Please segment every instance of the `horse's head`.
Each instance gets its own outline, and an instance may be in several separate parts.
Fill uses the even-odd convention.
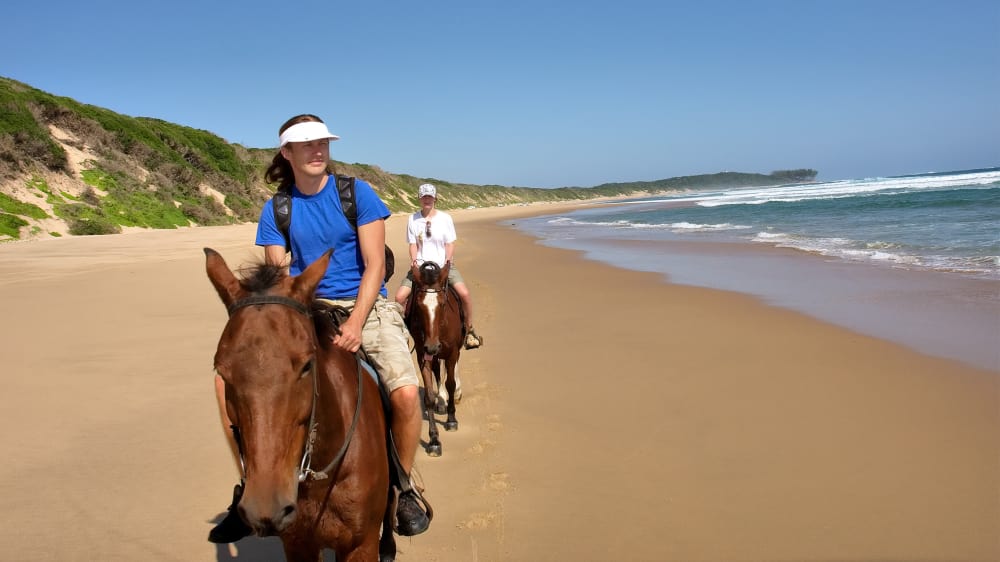
[[[295,519],[299,471],[312,412],[318,348],[309,308],[317,286],[328,266],[330,251],[313,263],[299,276],[289,277],[281,267],[260,264],[243,271],[239,280],[216,251],[206,248],[206,267],[208,276],[230,314],[215,355],[215,369],[225,382],[227,413],[240,432],[246,482],[238,509],[243,519],[261,535],[278,533]]]
[[[413,314],[423,336],[424,347],[426,352],[431,355],[436,355],[441,347],[441,320],[444,316],[444,308],[449,298],[447,281],[451,263],[447,262],[443,268],[433,262],[425,262],[419,266],[415,264],[411,267],[414,285],[411,305]]]

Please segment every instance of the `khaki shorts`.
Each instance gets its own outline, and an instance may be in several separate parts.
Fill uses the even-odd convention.
[[[380,295],[377,299],[364,325],[362,332],[362,347],[368,355],[387,389],[391,392],[401,387],[411,385],[417,386],[419,382],[408,344],[408,332],[404,324],[401,305],[393,301],[389,301]],[[329,304],[341,306],[353,311],[355,299],[316,299]]]
[[[465,283],[463,278],[453,263],[449,272],[448,280],[451,285],[462,283],[463,284]],[[402,280],[401,285],[402,286],[412,289],[413,283],[413,278],[412,269],[407,271],[406,277]]]

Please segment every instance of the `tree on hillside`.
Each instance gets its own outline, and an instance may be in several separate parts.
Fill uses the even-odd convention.
[[[769,175],[775,178],[781,180],[782,183],[797,183],[814,181],[815,178],[818,172],[812,169],[796,169],[792,170],[780,170],[774,171]]]

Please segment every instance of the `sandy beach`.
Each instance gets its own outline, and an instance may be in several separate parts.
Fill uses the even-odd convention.
[[[523,216],[553,212],[555,204],[454,212],[460,240],[456,259],[478,305],[476,326],[487,345],[462,355],[463,400],[458,409],[459,431],[442,434],[444,456],[435,459],[418,452],[417,469],[437,514],[427,534],[399,540],[399,561],[464,561],[608,560],[681,561],[917,560],[1000,561],[1000,373],[926,355],[733,293],[667,284],[658,275],[621,270],[583,259],[575,252],[545,247],[509,226]],[[202,247],[215,248],[233,268],[262,255],[253,245],[255,224],[0,244],[0,338],[3,354],[0,445],[7,461],[0,466],[0,543],[8,560],[281,561],[278,540],[250,538],[226,548],[205,541],[213,522],[228,504],[237,473],[224,442],[212,391],[212,356],[227,315],[205,276]],[[405,255],[403,215],[388,220],[388,240],[398,256]]]

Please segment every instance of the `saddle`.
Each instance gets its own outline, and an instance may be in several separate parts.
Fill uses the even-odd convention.
[[[379,389],[382,406],[386,421],[386,443],[389,460],[390,478],[391,485],[401,493],[412,491],[417,492],[417,497],[423,501],[429,517],[433,517],[433,510],[420,493],[416,490],[402,466],[400,461],[391,430],[392,422],[392,409],[388,390],[385,386],[379,373],[373,362],[362,347],[355,355],[361,366],[373,376]],[[313,301],[310,308],[317,333],[320,338],[328,338],[332,333],[340,333],[340,327],[350,315],[350,311],[343,306],[333,305],[320,301]]]

